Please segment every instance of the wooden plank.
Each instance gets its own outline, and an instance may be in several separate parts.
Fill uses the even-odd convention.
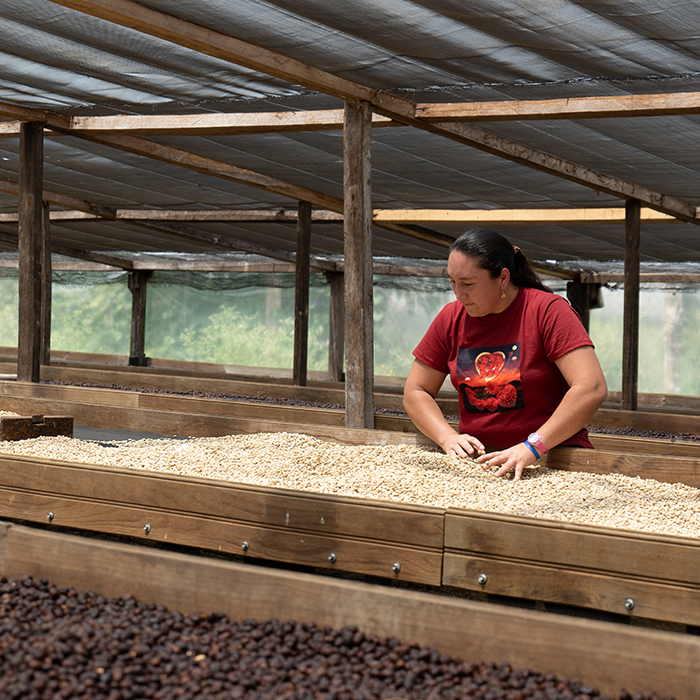
[[[12,525],[0,529],[1,574],[8,576],[46,578],[60,586],[71,586],[109,596],[132,595],[142,602],[160,604],[189,614],[220,610],[234,619],[292,619],[340,628],[353,624],[369,635],[398,637],[404,644],[418,643],[469,661],[490,661],[578,680],[614,697],[625,689],[632,693],[654,690],[660,695],[673,695],[678,700],[695,700],[700,672],[700,640],[694,636],[498,606],[490,604],[333,578],[260,567],[66,535]]]
[[[373,287],[371,209],[371,108],[368,102],[345,102],[344,144],[344,224],[345,356],[345,406],[347,427],[374,427],[373,384]]]
[[[491,557],[479,557],[447,553],[444,557],[443,584],[493,594],[593,609],[619,614],[696,626],[700,621],[700,591],[697,587],[681,586],[567,569],[563,567],[533,565],[526,561],[505,561]],[[485,574],[488,580],[482,585],[477,580]],[[631,611],[625,605],[632,605]]]
[[[314,423],[281,422],[273,418],[252,418],[248,416],[226,416],[137,408],[127,402],[117,406],[95,403],[91,404],[37,396],[20,398],[3,393],[3,409],[19,413],[61,413],[73,415],[76,425],[140,431],[146,430],[166,436],[195,437],[206,437],[246,433],[277,432],[281,431],[305,434],[345,444],[402,444],[434,446],[427,438],[413,431],[412,424],[406,419],[377,416],[376,429],[347,428],[341,425]]]
[[[425,103],[416,105],[416,116],[430,121],[459,120],[475,122],[490,121],[613,118],[690,114],[700,114],[700,93],[696,92],[644,95],[627,95],[580,97],[542,100],[515,100],[457,103]]]
[[[439,585],[442,565],[442,512],[436,509],[397,507],[390,504],[246,486],[203,479],[198,480],[100,467],[27,459],[2,459],[3,473],[0,482],[0,517],[10,518],[119,535],[246,556],[435,585]]]
[[[284,422],[335,425],[344,425],[344,416],[341,410],[331,410],[300,406],[289,406],[239,401],[224,401],[212,399],[203,399],[152,394],[136,394],[139,408],[152,409],[163,411],[176,411],[206,415],[229,416],[239,416],[249,418],[259,418]]]
[[[0,463],[3,467],[0,482],[4,488],[16,491],[39,492],[67,498],[126,505],[171,514],[201,515],[212,518],[265,525],[282,530],[316,532],[325,536],[344,535],[352,538],[396,543],[430,549],[441,549],[443,537],[442,513],[441,509],[271,488],[152,472],[63,462],[19,456],[0,455]],[[58,515],[54,524],[60,524]]]
[[[10,397],[42,400],[49,399],[80,402],[86,404],[96,404],[137,407],[140,395],[136,392],[128,392],[88,387],[77,387],[41,384],[30,382],[24,382],[19,380],[15,382],[2,382],[3,395]],[[39,413],[50,414],[52,411],[28,411],[25,415]]]
[[[700,458],[700,442],[688,442],[636,437],[589,433],[589,437],[595,449],[607,452],[630,452],[638,454],[651,455],[682,456]]]
[[[700,541],[693,538],[685,538],[530,518],[522,516],[457,509],[450,509],[445,515],[445,550],[453,553],[527,563],[534,566],[543,565],[612,576],[661,581],[690,587],[700,592],[698,573],[700,566]],[[537,596],[522,595],[536,600]],[[478,583],[475,576],[471,584]]]
[[[79,500],[51,495],[4,489],[0,487],[0,517],[45,523],[76,529],[130,537],[177,546],[200,548],[219,553],[243,555],[252,558],[381,577],[430,585],[440,585],[443,552],[424,550],[392,543],[353,539],[341,534],[330,536],[318,534],[312,531],[296,531],[292,528],[276,529],[261,524],[213,520],[203,516],[192,516],[149,509]]]
[[[601,207],[597,208],[510,209],[496,209],[490,210],[468,209],[374,209],[372,217],[375,222],[431,223],[463,225],[467,224],[495,226],[518,225],[578,225],[582,224],[597,225],[616,223],[624,224],[625,218],[625,208]],[[680,223],[675,217],[645,207],[641,209],[640,216],[645,223]]]
[[[700,460],[696,457],[655,454],[609,452],[601,450],[586,450],[564,447],[557,447],[550,451],[543,462],[548,468],[602,474],[619,474],[671,483],[681,483],[700,489]]]
[[[70,131],[135,131],[151,135],[173,134],[183,135],[250,134],[281,133],[324,130],[341,130],[343,125],[343,109],[335,110],[312,110],[242,113],[206,113],[181,115],[115,115],[98,117],[80,116],[70,118]],[[377,115],[373,115],[373,126],[384,126],[395,125],[391,119]]]
[[[696,435],[700,435],[700,415],[677,412],[663,412],[656,408],[632,411],[608,408],[603,407],[598,410],[591,419],[591,425],[612,428],[624,428],[629,427],[635,430],[648,430],[654,432],[661,431],[673,434],[680,434],[684,433]]]

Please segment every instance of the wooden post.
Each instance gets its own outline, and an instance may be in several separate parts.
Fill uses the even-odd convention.
[[[683,293],[667,290],[665,294],[664,323],[664,377],[663,392],[667,394],[682,394],[681,374],[681,358],[683,331]]]
[[[41,324],[42,331],[41,338],[41,365],[50,365],[50,352],[52,297],[52,265],[50,235],[50,208],[48,203],[44,201],[43,206],[41,251],[41,268],[42,274],[41,283],[42,287]]]
[[[293,386],[307,386],[308,342],[309,292],[310,280],[310,241],[312,205],[308,202],[299,202],[298,209],[295,292],[294,356],[293,361]]]
[[[40,122],[24,123],[20,126],[19,202],[18,252],[19,256],[19,304],[18,313],[19,321],[17,377],[19,381],[38,382],[40,377],[41,345],[42,334],[41,289],[42,278],[41,269],[41,248],[43,213],[42,195],[43,191],[43,127]]]
[[[641,205],[639,200],[628,200],[626,204],[625,245],[624,288],[623,345],[622,381],[622,410],[637,410],[638,402],[638,366],[639,344],[639,302],[640,280],[640,215]]]
[[[132,294],[132,306],[130,352],[129,366],[146,366],[145,349],[145,330],[146,312],[147,280],[150,275],[149,271],[138,270],[130,273],[128,279],[128,287]]]
[[[345,271],[345,331],[346,351],[345,355],[346,377],[345,387],[346,407],[346,426],[356,428],[374,428],[373,387],[373,278],[371,176],[371,136],[372,114],[371,106],[368,102],[346,101],[344,112],[344,249]]]
[[[329,382],[344,382],[344,376],[344,316],[344,274],[340,272],[325,272],[324,274],[330,285],[329,343],[329,353],[328,366]]]
[[[598,299],[599,298],[601,283],[583,283],[578,278],[567,282],[567,298],[572,306],[578,313],[587,332],[590,332],[590,309],[599,307]]]

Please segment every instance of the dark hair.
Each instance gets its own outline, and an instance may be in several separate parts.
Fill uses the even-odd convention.
[[[513,283],[518,287],[528,287],[547,291],[551,291],[544,285],[519,248],[515,248],[504,236],[492,230],[480,227],[476,227],[468,230],[460,235],[450,246],[449,253],[454,251],[475,259],[479,267],[488,271],[494,279],[498,277],[504,268],[508,269]]]

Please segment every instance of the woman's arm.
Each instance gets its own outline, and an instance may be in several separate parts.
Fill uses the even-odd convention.
[[[555,362],[569,386],[568,390],[559,405],[549,419],[536,430],[540,435],[548,450],[566,440],[583,428],[607,396],[607,385],[593,346],[584,346],[572,350]],[[503,476],[511,469],[515,469],[515,480],[519,479],[525,467],[535,462],[535,456],[525,444],[520,443],[505,450],[485,455],[477,460],[487,465],[499,467],[495,473],[496,476]]]
[[[436,402],[435,398],[443,383],[447,374],[434,369],[417,359],[413,363],[405,384],[403,405],[416,427],[425,435],[441,447],[446,453],[464,457],[475,453],[484,454],[484,445],[476,438],[467,434],[460,434],[450,426]]]

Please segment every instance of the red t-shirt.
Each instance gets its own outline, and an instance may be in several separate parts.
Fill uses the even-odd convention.
[[[565,299],[556,294],[530,288],[519,288],[517,297],[503,313],[471,318],[459,301],[451,302],[442,309],[413,353],[417,359],[439,372],[448,373],[460,397],[460,413],[459,432],[473,435],[486,445],[505,448],[525,440],[530,433],[540,428],[556,409],[569,387],[554,362],[575,348],[593,345],[577,314]],[[592,448],[585,428],[561,444]]]

